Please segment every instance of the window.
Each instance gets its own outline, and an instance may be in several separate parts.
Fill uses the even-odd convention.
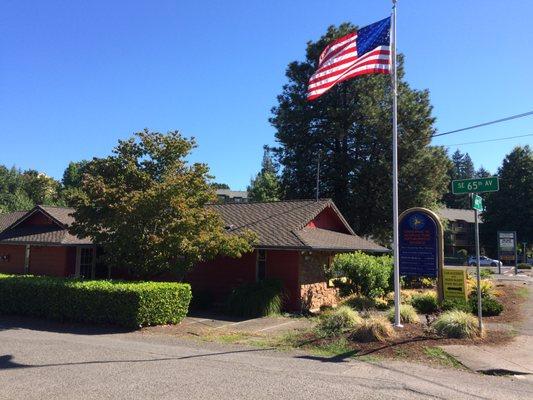
[[[79,276],[85,278],[89,279],[93,278],[93,248],[80,248],[79,271]]]
[[[265,279],[266,275],[266,250],[258,250],[257,257],[257,279],[258,281],[262,281]]]

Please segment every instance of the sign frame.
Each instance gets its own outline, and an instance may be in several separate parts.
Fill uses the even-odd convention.
[[[518,243],[517,238],[517,231],[497,231],[497,240],[498,260],[514,260],[515,270],[515,274],[517,274],[517,266],[518,262],[517,255],[517,247]],[[513,239],[513,245],[512,250],[503,250],[501,244],[501,239]]]
[[[452,188],[452,193],[457,195],[473,193],[477,193],[494,192],[499,191],[499,178],[496,176],[492,176],[494,177],[482,178],[463,179],[457,180],[452,180],[451,186]]]
[[[423,214],[432,219],[436,226],[436,237],[437,247],[436,251],[437,267],[437,291],[439,304],[443,301],[444,292],[443,285],[444,254],[444,229],[439,217],[435,212],[426,208],[418,207],[414,207],[406,210],[401,213],[398,220],[398,225],[400,228],[405,217],[413,213],[418,212]],[[400,255],[401,253],[401,237],[399,243],[399,264],[401,261]],[[399,236],[402,236],[401,231]]]

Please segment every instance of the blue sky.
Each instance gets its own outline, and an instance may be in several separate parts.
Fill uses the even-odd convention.
[[[228,183],[233,189],[243,189],[260,167],[263,144],[274,144],[274,131],[267,120],[285,81],[285,68],[290,61],[303,59],[306,41],[318,39],[329,25],[349,21],[362,26],[385,17],[390,11],[390,1],[334,0],[326,2],[318,0],[222,1],[60,1],[4,0],[0,6],[0,119],[3,128],[1,164],[37,169],[59,179],[69,161],[107,155],[118,140],[146,127],[161,131],[179,129],[185,136],[196,136],[199,146],[191,159],[207,162],[218,181]],[[405,54],[407,79],[414,88],[429,88],[439,131],[446,131],[510,115],[533,110],[533,32],[530,21],[533,11],[533,1],[400,0],[398,16],[398,47]],[[451,144],[533,133],[532,117],[439,138],[436,144]],[[533,144],[531,136],[520,139],[459,147],[471,154],[477,168],[481,165],[494,172],[515,144]]]

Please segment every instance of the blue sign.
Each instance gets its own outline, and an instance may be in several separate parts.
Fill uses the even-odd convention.
[[[439,254],[438,243],[438,230],[436,221],[427,213],[419,210],[414,210],[403,215],[399,227],[399,267],[401,276],[405,276],[438,277]]]

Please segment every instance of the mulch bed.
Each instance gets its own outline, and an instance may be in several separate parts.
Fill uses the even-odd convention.
[[[351,352],[344,357],[353,357],[374,356],[380,358],[417,361],[438,366],[446,365],[443,361],[427,355],[427,348],[446,345],[502,345],[510,342],[512,338],[510,331],[485,329],[485,337],[476,339],[451,339],[438,337],[430,332],[425,320],[418,324],[405,324],[403,328],[396,330],[396,337],[385,342],[378,342],[362,343],[349,341]],[[504,305],[504,311],[499,316],[485,317],[484,323],[517,323],[523,318],[520,305],[526,300],[515,292],[521,286],[501,284],[496,287],[499,293],[498,301]],[[311,331],[301,337],[301,349],[326,346],[329,342],[339,339],[317,339]],[[342,358],[342,354],[332,358]]]

